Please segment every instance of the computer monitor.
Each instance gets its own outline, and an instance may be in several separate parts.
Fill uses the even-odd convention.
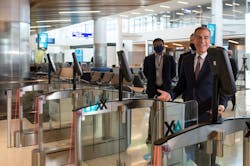
[[[123,50],[119,51],[117,53],[120,66],[120,68],[122,72],[123,77],[127,80],[125,81],[131,82],[133,80],[133,76],[129,67],[127,61],[125,54]]]
[[[236,91],[236,87],[234,78],[231,65],[229,59],[227,51],[222,47],[212,47],[208,49],[208,56],[210,63],[211,70],[213,75],[217,75],[218,77],[219,89],[220,94],[227,95],[233,95]]]
[[[77,59],[76,55],[73,51],[72,55],[73,59],[73,67],[76,73],[81,76],[83,73],[81,67],[78,62]]]
[[[213,87],[212,92],[213,90],[212,101],[212,106],[211,104],[212,110],[212,119],[211,123],[215,124],[218,123],[222,123],[222,120],[221,115],[218,115],[219,95],[220,94],[227,96],[229,96],[233,95],[236,91],[235,81],[233,75],[232,69],[227,52],[223,47],[212,47],[208,49],[208,57],[210,64],[211,71],[213,76]]]
[[[51,72],[55,72],[56,70],[56,68],[53,60],[50,55],[51,54],[47,54],[48,62],[48,82],[50,85],[51,81]]]
[[[47,57],[49,66],[49,70],[53,72],[56,72],[56,67],[54,62],[50,55],[51,54],[47,54]]]

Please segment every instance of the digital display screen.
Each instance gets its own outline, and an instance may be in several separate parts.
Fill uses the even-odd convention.
[[[215,45],[215,41],[216,29],[216,24],[208,24],[207,27],[210,31],[211,35],[211,44],[214,45]]]
[[[48,34],[46,33],[39,33],[38,36],[38,49],[47,49],[48,45]]]
[[[83,62],[83,50],[81,49],[76,49],[75,51],[76,57],[78,62]]]
[[[245,23],[246,29],[245,27],[246,33],[245,41],[246,43],[245,44],[246,48],[245,46],[246,52],[246,54],[250,54],[250,45],[249,47],[250,41],[250,29],[249,31],[250,25],[250,15],[248,12],[245,16]]]

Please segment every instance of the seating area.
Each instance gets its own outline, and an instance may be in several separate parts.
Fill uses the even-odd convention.
[[[94,85],[112,87],[118,90],[119,84],[119,75],[118,73],[110,72],[91,71],[89,80],[81,79],[84,81],[82,82],[88,83]],[[133,76],[133,81],[129,82],[124,79],[123,80],[123,90],[132,92],[139,88],[140,89],[139,92],[144,92],[146,86],[146,82],[144,78],[143,80],[138,73],[134,73]],[[82,78],[86,78],[87,77],[82,76]],[[87,74],[89,74],[88,72]]]
[[[116,69],[118,68],[112,68],[114,69],[107,68],[100,70],[97,68],[93,68],[89,71],[83,71],[83,75],[79,76],[77,76],[78,78],[77,80],[81,82],[89,85],[100,86],[104,86],[108,88],[112,88],[117,89],[119,88],[119,70]],[[124,79],[123,80],[123,90],[126,91],[145,94],[146,84],[147,81],[141,69],[142,68],[134,70],[132,68],[131,70],[133,74],[133,81],[129,82]],[[52,74],[52,77],[57,79],[60,82],[71,82],[71,81],[73,77],[73,67],[71,66],[60,65],[59,67],[57,64],[56,68],[57,66],[56,72]],[[35,73],[39,72],[39,70],[37,71],[36,69]],[[46,72],[44,77],[47,77]],[[48,67],[47,66],[46,64],[44,68]]]

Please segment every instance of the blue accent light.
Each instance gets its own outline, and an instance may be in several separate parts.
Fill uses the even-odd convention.
[[[39,33],[38,36],[38,49],[47,49],[48,45],[48,34],[46,33]]]
[[[211,35],[211,44],[214,45],[215,45],[215,41],[216,29],[216,24],[208,24],[207,27],[210,31]]]
[[[81,37],[86,38],[93,37],[93,34],[92,33],[88,33],[76,32],[72,32],[72,37]]]

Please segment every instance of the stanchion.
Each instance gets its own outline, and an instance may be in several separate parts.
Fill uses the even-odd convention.
[[[250,154],[250,123],[246,122],[247,126],[246,133],[244,136],[243,145],[243,166],[250,166],[250,156],[249,158]]]
[[[153,104],[151,112],[153,116],[151,116],[151,121],[153,125],[151,128],[152,140],[152,145],[153,145],[154,141],[164,137],[164,103],[161,101],[155,100]],[[157,147],[153,146],[151,148],[151,150],[153,165],[157,164],[155,165],[162,165],[158,163],[162,163],[162,157],[161,152],[162,154],[162,149],[161,147]]]
[[[45,166],[45,156],[44,152],[43,139],[43,105],[44,99],[43,97],[39,97],[38,102],[38,114],[39,112],[38,119],[38,125],[39,123],[38,132],[38,140],[39,152],[40,156],[38,160],[38,161],[40,164],[40,166]]]
[[[11,103],[12,99],[12,90],[7,90],[6,94],[7,96],[7,147],[10,148],[11,148],[11,122],[12,112],[11,114],[12,108],[12,103],[11,105],[12,101]]]

